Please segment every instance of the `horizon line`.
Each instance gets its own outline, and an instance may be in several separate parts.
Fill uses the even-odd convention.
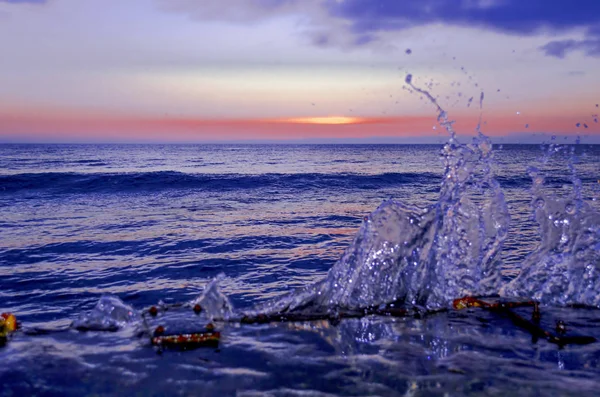
[[[276,139],[242,139],[220,140],[126,140],[67,140],[63,141],[57,140],[6,140],[0,139],[0,145],[13,145],[60,144],[70,145],[83,144],[96,145],[100,144],[129,145],[143,144],[154,145],[166,145],[199,144],[214,145],[241,144],[255,144],[288,145],[292,144],[301,145],[312,145],[316,144],[329,145],[352,145],[369,144],[392,145],[441,145],[448,142],[449,136],[430,136],[406,137],[380,136],[366,137],[330,138]],[[554,137],[554,143],[575,143],[579,138],[580,144],[600,144],[600,136],[593,134],[581,135],[563,134],[541,133],[523,136],[519,132],[503,136],[488,136],[493,144],[522,144],[527,145],[548,143]],[[456,138],[464,143],[471,141],[476,135],[457,134]]]

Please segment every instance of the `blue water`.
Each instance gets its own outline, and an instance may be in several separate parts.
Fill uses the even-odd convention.
[[[418,319],[371,317],[344,320],[337,324],[321,322],[256,325],[220,325],[223,336],[219,348],[157,354],[147,342],[127,330],[113,333],[75,331],[67,328],[80,314],[92,309],[102,294],[113,294],[138,310],[159,303],[187,302],[197,297],[209,281],[222,272],[226,277],[219,286],[237,308],[248,308],[322,279],[348,246],[364,220],[382,201],[390,198],[423,208],[438,201],[444,171],[436,145],[1,145],[0,150],[0,311],[13,311],[26,329],[69,330],[41,335],[17,334],[0,352],[0,395],[44,394],[51,395],[111,394],[178,395],[386,395],[596,395],[600,387],[600,344],[560,348],[544,341],[533,342],[530,335],[500,316],[480,311],[451,312]],[[539,244],[540,234],[531,210],[531,181],[526,169],[535,164],[546,172],[546,187],[557,197],[570,194],[572,182],[566,156],[544,160],[540,146],[497,146],[494,170],[507,202],[512,221],[502,254],[502,278],[507,282],[519,272],[521,262]],[[581,145],[576,148],[583,199],[598,210],[600,146]],[[549,328],[560,317],[571,330],[600,338],[600,310],[547,307],[542,319]]]

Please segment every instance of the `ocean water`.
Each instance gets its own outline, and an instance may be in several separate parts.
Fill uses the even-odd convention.
[[[448,162],[467,156],[453,147],[453,156],[441,156],[442,145],[0,145],[0,311],[15,312],[23,327],[0,351],[0,395],[399,395],[597,395],[600,388],[600,343],[561,347],[533,337],[500,314],[474,308],[406,318],[371,316],[349,319],[245,324],[215,321],[222,337],[218,347],[181,351],[157,351],[135,327],[126,325],[113,332],[76,330],[70,325],[92,310],[103,295],[113,295],[137,312],[154,305],[194,301],[214,278],[223,273],[218,289],[238,312],[273,306],[268,302],[284,302],[295,291],[341,275],[333,269],[351,266],[350,260],[340,259],[346,250],[363,252],[370,230],[368,224],[388,209],[427,217],[413,208],[451,208],[439,203],[463,191],[448,183]],[[600,338],[600,309],[564,307],[568,303],[594,303],[599,295],[596,269],[600,240],[579,236],[579,229],[599,233],[597,224],[590,224],[599,210],[600,146],[581,144],[574,146],[507,145],[473,151],[484,166],[480,198],[501,199],[511,219],[504,233],[497,211],[488,216],[497,227],[493,239],[502,243],[497,252],[486,241],[476,264],[465,263],[467,273],[479,265],[487,250],[494,250],[493,265],[499,279],[490,288],[508,285],[526,265],[531,271],[508,288],[506,296],[533,297],[542,301],[542,326],[552,330],[557,319],[565,322],[569,333]],[[379,304],[380,287],[375,279],[365,277],[355,290],[376,292],[339,298],[335,291],[322,291],[337,304]],[[537,284],[540,272],[575,275],[579,259],[586,267],[580,283],[563,292],[556,285]],[[180,309],[158,317],[151,324],[195,324],[199,318],[190,310]],[[436,241],[450,238],[465,225],[456,220],[436,228]],[[394,291],[393,296],[403,293],[407,303],[428,304],[421,291]],[[450,268],[457,253],[437,250],[435,263]],[[482,279],[457,291],[484,285]],[[438,307],[446,302],[434,293]],[[487,211],[476,220],[483,226]],[[525,318],[530,309],[517,309]],[[477,238],[467,236],[469,248]],[[561,223],[544,224],[548,217]],[[561,229],[556,243],[551,234]]]

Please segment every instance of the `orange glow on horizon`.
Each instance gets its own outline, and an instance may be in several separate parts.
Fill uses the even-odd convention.
[[[337,116],[327,116],[323,117],[308,117],[296,118],[284,119],[280,121],[282,122],[302,124],[321,124],[328,125],[351,124],[356,124],[364,122],[367,119],[357,117]]]
[[[148,115],[85,111],[72,109],[0,107],[0,141],[87,141],[171,141],[175,142],[243,140],[279,140],[325,138],[413,137],[411,138],[443,136],[447,133],[437,123],[434,115],[376,116],[335,116],[295,117],[275,119],[261,118],[249,119],[224,119],[193,117],[159,117]],[[525,115],[495,112],[484,116],[482,130],[487,135],[497,137],[525,133],[591,134],[600,136],[600,125],[584,115],[579,116],[570,112],[553,114],[548,112],[532,111]],[[473,135],[478,121],[478,116],[456,113],[453,118],[457,121],[455,128],[458,134]]]

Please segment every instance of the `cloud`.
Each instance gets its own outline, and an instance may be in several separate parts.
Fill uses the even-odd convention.
[[[324,0],[330,16],[348,21],[350,25],[350,32],[355,35],[374,34],[387,31],[394,31],[433,24],[442,24],[455,26],[480,28],[508,34],[519,35],[551,34],[568,32],[577,29],[587,29],[586,36],[583,40],[569,40],[553,41],[540,48],[546,55],[563,58],[572,51],[579,50],[591,56],[600,56],[600,1],[596,0],[377,0]]]
[[[304,18],[307,35],[315,46],[345,46],[356,47],[377,44],[384,33],[437,24],[484,29],[514,35],[528,36],[540,34],[568,33],[576,30],[585,31],[585,37],[578,40],[561,40],[553,41],[540,48],[546,55],[563,58],[573,51],[581,51],[590,56],[600,56],[600,0],[376,0],[229,0],[225,2],[221,0],[158,0],[163,9],[186,13],[195,19],[228,21],[240,23],[254,23],[265,19],[293,15]]]
[[[600,57],[600,37],[597,39],[573,40],[574,39],[552,41],[548,43],[540,48],[547,56],[551,56],[562,59],[565,58],[568,53],[578,50],[583,51],[587,56]]]
[[[543,31],[558,31],[583,27],[590,27],[600,24],[600,2],[596,0],[426,0],[326,0],[326,5],[331,15],[351,21],[354,31],[363,33],[384,30],[394,30],[437,23],[490,29],[513,34],[533,34]]]
[[[351,47],[362,46],[373,43],[376,39],[375,35],[365,34],[351,34],[345,28],[346,22],[342,20],[329,15],[325,0],[186,0],[156,0],[159,7],[164,11],[181,13],[199,21],[214,21],[253,25],[270,19],[295,17],[296,29],[302,32],[307,41],[318,47]]]
[[[545,52],[546,55],[555,57],[560,58],[565,58],[566,54],[571,51],[576,49],[580,46],[580,42],[576,40],[566,40],[552,41],[541,47],[541,50]]]
[[[315,2],[309,0],[305,3],[298,0],[229,0],[225,1],[221,0],[158,0],[159,6],[165,10],[184,13],[195,19],[203,20],[224,21],[228,21],[240,23],[251,23],[284,14],[299,12],[304,6],[308,10],[310,8],[305,6]]]

